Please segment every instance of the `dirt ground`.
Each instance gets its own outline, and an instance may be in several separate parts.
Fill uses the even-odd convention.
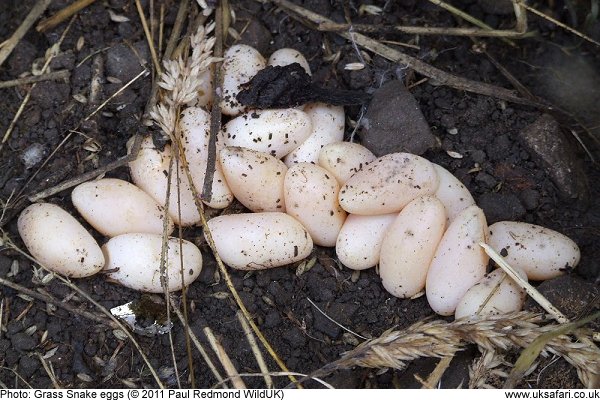
[[[507,219],[527,221],[561,231],[577,242],[582,252],[581,264],[564,278],[540,286],[573,318],[586,316],[599,307],[600,209],[595,201],[599,194],[599,170],[577,141],[578,137],[597,159],[600,155],[596,140],[600,137],[600,52],[598,47],[530,14],[529,28],[537,34],[512,44],[498,39],[483,39],[488,53],[529,91],[566,112],[551,112],[572,151],[560,150],[562,158],[549,164],[520,135],[545,112],[539,108],[516,104],[444,86],[369,52],[366,69],[350,71],[343,66],[361,60],[353,45],[336,34],[312,30],[269,3],[242,0],[233,4],[237,19],[235,26],[245,42],[253,45],[267,56],[278,48],[292,47],[304,53],[310,64],[315,81],[325,86],[372,92],[390,80],[403,80],[415,97],[433,134],[439,139],[439,147],[427,151],[424,156],[450,170],[464,182],[492,222]],[[150,132],[141,122],[152,85],[151,75],[138,79],[87,122],[82,119],[143,69],[153,67],[134,0],[99,1],[79,12],[66,32],[58,53],[49,66],[53,71],[68,70],[68,80],[39,82],[0,154],[0,198],[5,204],[14,193],[33,194],[125,155],[125,142],[134,134]],[[307,374],[334,360],[360,342],[324,316],[310,301],[339,323],[365,337],[375,337],[392,328],[400,329],[424,318],[435,317],[424,297],[409,301],[393,297],[384,290],[374,268],[357,274],[339,265],[333,249],[317,248],[314,252],[317,262],[310,270],[298,275],[295,266],[251,273],[231,272],[234,284],[262,332],[291,371]],[[114,333],[112,328],[30,298],[3,284],[0,339],[0,384],[10,388],[52,388],[51,374],[61,387],[153,387],[157,386],[134,346]],[[240,373],[259,371],[236,317],[237,307],[222,279],[216,277],[216,264],[198,229],[187,228],[183,235],[203,246],[204,270],[189,291],[191,329],[203,339],[202,328],[208,326],[218,335]],[[447,36],[420,36],[392,33],[372,35],[377,39],[411,44],[396,48],[455,75],[512,89],[510,81],[472,39]],[[458,27],[462,23],[446,11],[426,1],[403,0],[372,3],[384,10],[380,16],[359,12],[361,1],[305,0],[297,4],[342,23],[345,7],[354,23]],[[336,388],[420,388],[413,375],[426,378],[438,360],[420,358],[403,371],[356,369],[336,372],[324,379]],[[0,277],[32,290],[47,293],[76,308],[99,314],[97,309],[56,279],[42,283],[31,262],[14,251],[0,248]],[[66,22],[44,33],[29,31],[0,69],[0,81],[14,79],[42,64],[45,53],[65,33]],[[574,369],[562,360],[544,359],[522,387],[581,387]],[[75,283],[107,309],[141,298],[141,294],[116,285],[99,275]],[[600,23],[592,20],[585,26],[586,2],[537,2],[534,6],[600,40]],[[176,386],[168,334],[151,337],[135,336],[165,384]],[[491,1],[460,0],[452,3],[495,28],[508,29],[514,24],[514,16],[490,7]],[[10,37],[36,1],[25,0],[0,4],[0,41]],[[5,133],[31,85],[0,89],[0,132]],[[479,352],[470,347],[456,356],[440,383],[449,388],[469,385],[468,367]],[[172,331],[174,351],[183,386],[190,386],[184,329],[176,322]],[[194,350],[196,386],[212,387],[217,382],[198,353]],[[6,207],[1,224],[4,233],[22,247],[16,228],[17,210]],[[165,38],[170,33],[177,11],[177,2],[165,0]],[[74,212],[69,189],[45,199]],[[101,94],[90,104],[81,101],[90,96],[90,82],[95,75],[101,77]],[[44,16],[49,16],[71,3],[65,0],[53,0]],[[111,170],[106,176],[130,180],[126,167]],[[361,106],[346,107],[348,121],[359,120]],[[263,387],[263,379],[246,377],[247,386]],[[290,383],[284,378],[274,378],[278,388]],[[41,161],[57,149],[52,159],[40,169]],[[114,21],[109,13],[127,17],[129,21]],[[463,158],[452,158],[447,151],[459,153]],[[141,1],[148,16],[149,1]],[[278,368],[267,356],[271,371]],[[40,356],[51,370],[50,374],[43,367]],[[157,14],[162,1],[153,4]],[[347,137],[354,130],[347,124]],[[339,58],[327,57],[339,51]]]

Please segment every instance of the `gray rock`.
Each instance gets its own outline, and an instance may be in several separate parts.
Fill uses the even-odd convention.
[[[477,203],[481,208],[486,216],[488,224],[492,224],[499,221],[508,220],[513,221],[518,220],[524,216],[526,212],[518,197],[513,194],[491,193],[484,193],[479,198]]]
[[[535,210],[539,206],[540,196],[539,192],[533,189],[526,189],[519,193],[519,197],[523,205],[528,211]]]
[[[38,358],[33,356],[27,356],[23,355],[19,360],[19,373],[25,377],[31,377],[41,366],[40,362]]]
[[[558,122],[550,115],[544,114],[519,134],[522,143],[528,150],[534,160],[544,169],[556,186],[561,196],[566,199],[577,199],[586,201],[589,197],[587,178],[573,148],[561,131]]]
[[[148,64],[149,58],[149,50],[146,44],[142,42],[138,42],[133,45],[135,52],[129,47],[124,44],[117,45],[108,50],[106,62],[106,75],[117,78],[125,83],[133,78],[143,70],[142,65]]]
[[[33,337],[23,332],[19,332],[11,336],[11,342],[14,349],[18,351],[25,351],[32,350],[37,344],[37,340]]]
[[[400,81],[395,80],[387,83],[375,91],[374,95],[367,112],[361,123],[362,127],[360,134],[363,144],[373,152],[378,157],[387,154],[397,152],[407,152],[420,155],[436,145],[436,141],[422,113],[416,100]]]
[[[252,46],[262,54],[268,54],[269,49],[272,38],[272,34],[260,21],[253,17],[249,17],[249,21],[239,19],[235,27],[241,34],[241,39],[236,43]]]

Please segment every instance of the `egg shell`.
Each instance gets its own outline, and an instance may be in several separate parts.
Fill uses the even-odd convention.
[[[441,201],[432,196],[423,196],[412,201],[404,207],[387,231],[382,241],[379,266],[379,270],[383,285],[388,292],[397,297],[404,298],[410,298],[422,290],[425,286],[428,270],[435,253],[436,249],[442,238],[446,225],[445,209]]]
[[[304,69],[308,75],[312,75],[311,72],[310,67],[306,59],[302,53],[294,49],[290,48],[283,48],[279,49],[272,53],[267,62],[267,65],[274,66],[284,66],[289,65],[294,63],[298,63]]]
[[[398,213],[387,214],[372,216],[348,215],[340,231],[336,241],[336,253],[340,261],[347,267],[354,270],[363,270],[374,266],[379,262],[381,246],[385,235],[389,227],[396,218]]]
[[[312,123],[309,115],[298,109],[290,108],[288,109],[258,110],[243,114],[233,119],[223,126],[222,134],[224,145],[230,146],[244,147],[269,154],[277,158],[282,158],[305,141],[312,132]]]
[[[236,199],[253,212],[268,212],[276,211],[285,212],[284,185],[285,175],[288,169],[282,161],[268,154],[240,147],[227,147],[220,151],[220,160],[226,180],[232,189]]]
[[[305,163],[299,163],[289,168],[284,181],[284,194],[287,213],[300,221],[310,234],[315,244],[327,247],[332,247],[336,245],[336,240],[347,215],[337,202],[339,190],[339,185],[333,176],[323,168],[313,164]]]
[[[17,225],[19,233],[26,247],[34,258],[42,265],[52,271],[69,277],[78,278],[90,276],[100,271],[104,265],[105,260],[99,245],[86,229],[69,213],[58,206],[47,203],[37,203],[29,206],[22,211],[18,219]]]
[[[80,184],[74,189],[71,195],[72,203],[85,220],[104,236],[111,237],[126,233],[149,233],[162,234],[163,230],[165,213],[164,208],[142,190],[136,186],[124,180],[107,178]],[[171,233],[175,227],[173,221],[167,214],[167,234]]]
[[[265,213],[233,214],[219,216],[208,221],[208,225],[217,250],[224,263],[235,269],[244,270],[258,270],[287,265],[306,258],[311,252],[313,247],[312,239],[305,228],[294,218],[284,213],[276,212],[267,212]]]
[[[475,205],[475,201],[466,186],[450,172],[444,168],[436,164],[433,164],[439,178],[439,185],[434,195],[444,204],[449,225],[461,211],[472,205]]]
[[[241,44],[237,44],[230,47],[224,54],[224,60],[222,65],[223,81],[222,87],[223,91],[223,95],[221,103],[221,110],[223,114],[231,116],[237,115],[243,112],[246,108],[237,101],[236,97],[240,90],[239,86],[250,81],[258,72],[266,67],[266,60],[257,50],[250,46]]]
[[[407,153],[394,153],[380,157],[349,178],[340,190],[339,201],[342,207],[349,213],[364,215],[376,215],[397,212],[414,199],[421,196],[432,194],[437,190],[439,180],[432,164],[427,160],[419,156]]]
[[[146,292],[159,293],[163,292],[160,269],[161,263],[161,254],[163,239],[162,235],[141,233],[131,233],[117,236],[109,240],[102,248],[107,261],[105,271],[117,270],[106,275],[123,285],[132,289]],[[202,256],[200,250],[192,243],[188,241],[175,238],[169,238],[168,242],[166,262],[166,275],[168,279],[168,288],[169,292],[180,290],[182,286],[182,264],[183,266],[183,282],[186,287],[199,276],[202,268]]]
[[[168,174],[171,157],[171,147],[167,144],[162,151],[155,147],[151,137],[145,137],[142,142],[140,150],[136,159],[129,163],[131,178],[136,185],[149,195],[159,204],[164,206],[169,183]],[[172,171],[168,213],[175,223],[184,226],[194,225],[200,222],[200,216],[196,207],[193,194],[186,174],[181,165],[179,167],[179,181],[177,179],[177,169],[174,161]],[[181,218],[179,218],[178,193],[175,182],[179,183]]]
[[[580,258],[580,251],[576,243],[566,236],[556,231],[536,225],[521,222],[501,221],[490,226],[490,236],[488,244],[501,255],[512,266],[522,269],[530,280],[545,280],[560,276],[578,265]]]
[[[343,107],[320,103],[311,103],[303,109],[310,116],[312,123],[312,130],[309,136],[304,142],[285,157],[284,161],[289,168],[293,163],[306,162],[317,164],[319,160],[319,153],[324,146],[333,143],[343,141],[345,122],[345,115]]]
[[[455,312],[455,318],[471,317],[504,314],[519,311],[521,310],[527,293],[517,284],[501,269],[497,269],[488,274],[468,290],[459,302]],[[527,280],[526,274],[523,271],[516,269],[520,276]]]
[[[331,172],[342,186],[352,175],[353,175],[376,159],[376,156],[369,150],[360,144],[347,142],[338,142],[326,145],[320,150],[318,161],[319,165]]]
[[[459,214],[449,226],[443,236],[436,250],[427,275],[426,286],[426,295],[431,308],[440,315],[452,315],[461,299],[470,287],[479,281],[485,274],[489,258],[479,244],[486,241],[488,237],[488,230],[485,216],[482,210],[476,206],[470,206]]]
[[[194,107],[189,107],[183,111],[180,120],[180,129],[181,141],[192,178],[192,180],[198,192],[202,192],[204,185],[208,160],[210,132],[210,114],[202,109]],[[216,161],[212,184],[211,197],[210,201],[204,201],[211,208],[221,209],[225,208],[231,204],[234,196],[226,181],[220,164]],[[222,142],[217,140],[216,147],[216,155],[223,146]]]

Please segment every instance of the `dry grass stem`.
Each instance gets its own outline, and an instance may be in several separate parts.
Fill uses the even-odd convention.
[[[327,365],[315,372],[310,376],[322,376],[339,369],[346,369],[354,367],[379,368],[389,367],[399,369],[403,369],[408,361],[423,357],[447,357],[462,349],[467,343],[477,344],[481,350],[496,351],[525,348],[540,335],[556,329],[556,324],[540,325],[546,321],[541,315],[523,311],[505,315],[487,316],[483,319],[460,319],[453,322],[438,320],[417,323],[402,331],[389,331],[377,338],[363,343],[343,356],[339,360]],[[566,334],[551,339],[544,347],[542,355],[554,354],[562,357],[577,369],[580,378],[600,373],[600,351],[594,346],[574,341]]]
[[[218,339],[214,335],[209,327],[205,327],[203,331],[209,342],[213,350],[216,354],[224,369],[227,375],[230,379],[235,389],[245,389],[246,387],[245,383],[241,378],[237,370],[233,364],[227,353]]]
[[[51,365],[45,360],[41,354],[37,353],[36,353],[44,369],[51,381],[53,385],[54,389],[62,389],[56,378],[55,374]]]
[[[276,377],[296,377],[296,376],[305,378],[313,380],[324,386],[325,388],[330,389],[334,389],[336,388],[321,379],[304,374],[300,373],[290,372],[269,372],[269,376]],[[238,375],[241,377],[260,377],[265,375],[260,373],[242,373]],[[217,383],[213,388],[223,384],[231,380],[231,377]]]
[[[70,71],[66,70],[60,70],[36,76],[30,76],[22,78],[0,82],[0,89],[7,88],[35,83],[43,81],[52,80],[59,80],[68,81],[70,75]]]
[[[84,8],[90,5],[97,0],[77,0],[68,6],[64,8],[52,16],[48,18],[43,20],[37,25],[36,30],[39,32],[43,32],[56,26],[75,14]]]
[[[484,350],[481,356],[473,362],[469,369],[469,376],[470,378],[468,388],[472,389],[483,388],[494,388],[493,386],[487,383],[488,379],[493,376],[504,378],[507,378],[507,373],[500,368],[499,367],[507,365],[509,366],[499,354],[494,351]]]
[[[250,346],[259,366],[260,371],[263,375],[267,389],[270,389],[274,387],[273,381],[265,361],[254,337],[251,329],[244,317],[242,312],[238,311],[236,315],[244,332],[246,338]]]
[[[447,356],[442,358],[437,364],[434,370],[432,371],[423,385],[423,388],[436,388],[441,380],[443,375],[448,368],[454,356]]]
[[[39,0],[33,7],[23,21],[10,38],[1,43],[0,44],[0,66],[2,65],[22,38],[29,30],[34,23],[45,11],[51,2],[51,0]]]
[[[224,383],[225,381],[212,361],[208,355],[201,342],[187,324],[185,319],[179,308],[175,306],[175,302],[173,298],[171,300],[172,309],[178,317],[182,325],[189,331],[189,335],[193,343],[203,358],[209,368],[219,383],[216,385],[219,385],[226,389],[229,387]]]
[[[156,50],[154,45],[153,36],[150,31],[140,0],[135,0],[136,8],[141,21],[142,25],[146,38],[146,40],[150,49],[151,55],[154,65],[156,71],[159,75],[161,73],[161,69]]]

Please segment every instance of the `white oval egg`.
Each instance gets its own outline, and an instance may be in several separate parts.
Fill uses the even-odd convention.
[[[194,107],[188,107],[182,113],[180,120],[180,132],[182,144],[193,182],[198,192],[202,192],[204,185],[208,160],[210,131],[210,114],[202,109]],[[221,166],[216,160],[213,178],[210,202],[205,202],[209,207],[219,209],[225,208],[231,204],[233,200],[233,194],[224,177]],[[216,146],[216,150],[217,160],[219,151],[224,145],[217,139]]]
[[[37,203],[29,206],[22,211],[18,219],[18,231],[26,247],[34,258],[41,264],[52,271],[69,277],[78,278],[90,276],[100,271],[104,265],[105,260],[99,245],[87,230],[69,213],[58,206],[47,203]]]
[[[104,270],[111,271],[106,275],[123,285],[132,289],[146,292],[159,293],[163,292],[160,269],[163,238],[160,234],[131,233],[117,236],[109,240],[102,248],[107,261]],[[174,238],[169,238],[167,247],[166,268],[166,276],[168,280],[168,292],[176,291],[182,289],[182,276],[184,285],[187,286],[199,276],[202,268],[202,256],[199,249],[191,242]]]
[[[263,56],[257,50],[250,46],[242,44],[232,45],[225,53],[222,66],[223,76],[223,82],[222,87],[223,91],[223,95],[221,103],[221,110],[223,114],[233,116],[237,115],[243,112],[246,108],[237,101],[236,97],[240,90],[239,86],[250,81],[258,72],[266,67],[266,62]]]
[[[512,266],[522,269],[531,280],[546,280],[562,275],[576,266],[580,259],[580,251],[576,243],[566,236],[556,231],[536,225],[521,222],[501,221],[489,226],[490,234],[488,244],[501,255]]]
[[[311,119],[312,123],[312,131],[308,137],[304,142],[285,157],[284,161],[288,167],[295,163],[306,162],[317,164],[319,161],[319,154],[322,148],[331,143],[342,142],[344,134],[345,122],[345,115],[343,107],[320,103],[312,103],[307,105],[304,109]]]
[[[368,165],[377,158],[370,150],[360,144],[347,142],[337,142],[326,145],[319,151],[319,157],[318,161],[319,165],[331,172],[336,178],[341,186],[353,175],[360,170]]]
[[[337,237],[346,217],[346,213],[339,205],[337,201],[339,190],[339,185],[336,180],[328,171],[317,165],[306,163],[299,163],[289,168],[286,174],[284,184],[284,190],[286,209],[287,213],[300,221],[310,234],[315,244],[327,247],[335,247]]]
[[[225,147],[220,153],[220,162],[226,179],[233,191],[234,197],[247,208],[254,212],[278,211],[285,212],[284,187],[284,178],[288,169],[282,161],[268,154],[240,147]]]
[[[432,196],[425,196],[415,199],[405,206],[387,231],[381,246],[379,270],[383,285],[388,292],[397,297],[404,298],[410,298],[422,290],[425,285],[428,270],[446,226],[446,219],[444,206],[438,199]]]
[[[459,213],[468,207],[475,204],[475,201],[465,185],[446,169],[436,164],[433,164],[439,178],[439,185],[434,195],[444,204],[448,221],[448,223],[452,222]]]
[[[73,191],[71,195],[72,203],[85,220],[99,232],[105,236],[111,237],[126,233],[151,233],[162,234],[165,214],[164,207],[160,206],[153,198],[136,186],[126,181],[118,179],[105,178],[80,184]],[[171,218],[167,214],[167,234],[171,233],[175,227]]]
[[[233,119],[223,126],[222,133],[225,146],[234,146],[247,148],[269,154],[277,158],[282,158],[306,140],[312,131],[312,123],[309,115],[299,109],[291,108],[287,109],[258,110],[243,114]]]
[[[488,274],[468,290],[459,302],[455,311],[455,318],[457,319],[469,316],[479,316],[505,314],[521,310],[527,293],[517,284],[501,269],[497,269]],[[519,269],[515,270],[527,281],[525,273]]]
[[[397,212],[412,200],[421,196],[432,194],[437,190],[439,180],[432,164],[427,160],[419,156],[407,153],[393,153],[378,158],[349,178],[340,190],[339,201],[343,209],[350,213],[365,215],[374,215]]]
[[[277,158],[282,158],[306,140],[312,131],[312,122],[308,114],[298,109],[290,108],[288,109],[258,110],[243,114],[233,119],[223,126],[222,134],[224,145],[229,146],[243,147],[269,154]]]
[[[459,214],[449,226],[443,236],[436,250],[427,275],[426,286],[426,295],[431,308],[440,315],[452,315],[461,299],[470,287],[479,281],[485,274],[489,258],[478,243],[486,242],[488,235],[488,230],[485,216],[482,210],[476,206],[470,206]]]
[[[336,253],[340,261],[347,267],[354,270],[363,270],[374,266],[379,262],[381,245],[384,237],[389,227],[396,218],[398,214],[394,213],[375,216],[348,215],[340,231],[336,241]]]
[[[311,75],[310,67],[306,59],[302,53],[294,49],[290,48],[283,48],[275,51],[269,58],[267,64],[271,66],[285,66],[290,64],[297,63],[305,70],[308,75]]]
[[[306,258],[311,253],[313,246],[312,239],[304,227],[294,218],[284,213],[276,212],[267,212],[265,213],[233,214],[219,216],[208,221],[208,225],[217,250],[224,263],[235,269],[244,270],[258,270],[287,265]]]
[[[212,66],[215,64],[211,64],[211,67],[200,73],[199,78],[202,82],[198,90],[198,95],[192,104],[196,107],[204,107],[209,108],[212,104],[213,99],[213,95]]]
[[[155,147],[151,137],[145,137],[143,141],[137,158],[129,163],[130,173],[134,183],[161,205],[164,205],[169,184],[168,174],[171,157],[171,147],[167,144],[162,151]],[[200,216],[197,210],[189,181],[183,167],[179,165],[179,188],[180,198],[178,199],[177,182],[177,169],[174,161],[172,172],[168,214],[176,223],[186,227],[200,222]],[[179,215],[178,201],[180,199],[181,217]]]

